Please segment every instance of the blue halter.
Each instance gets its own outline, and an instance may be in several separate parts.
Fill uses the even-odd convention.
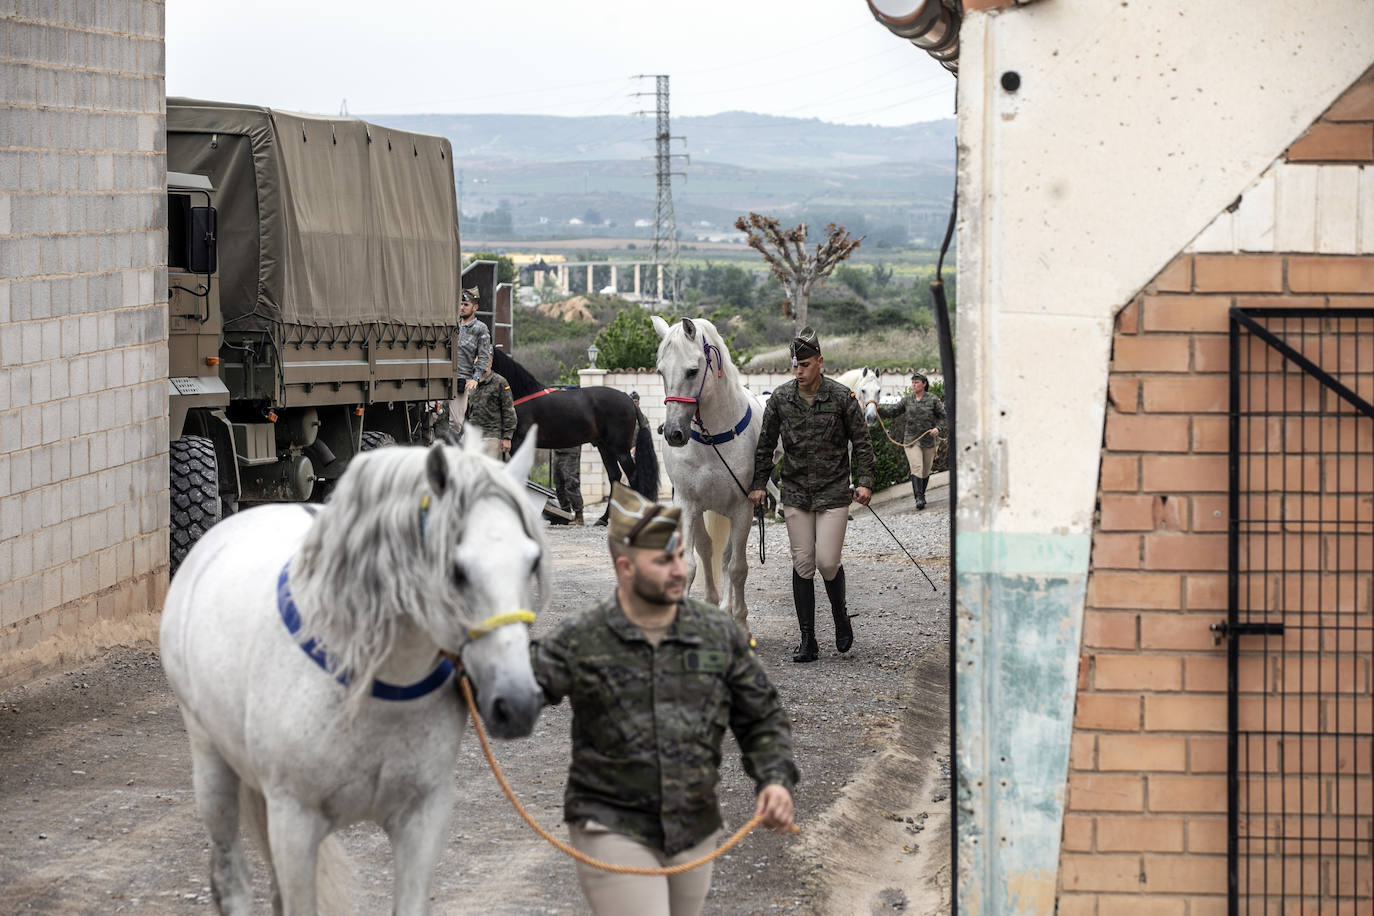
[[[745,414],[741,420],[728,431],[715,434],[699,433],[694,429],[689,429],[690,439],[710,445],[715,444],[721,444],[731,441],[746,430],[750,423],[752,415],[752,405],[747,405]]]
[[[402,701],[420,698],[442,687],[454,672],[454,665],[446,658],[442,658],[435,670],[422,680],[410,685],[398,686],[374,679],[370,695],[382,700]],[[277,606],[284,625],[290,634],[296,636],[301,629],[300,617],[289,587],[289,560],[280,573],[277,590]],[[325,671],[329,671],[328,656],[323,647],[313,638],[298,644],[308,657]],[[335,677],[338,682],[346,686],[351,682],[351,674],[342,671]]]

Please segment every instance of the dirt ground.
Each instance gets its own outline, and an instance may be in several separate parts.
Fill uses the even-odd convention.
[[[934,591],[867,511],[851,522],[845,560],[856,634],[854,650],[842,657],[835,652],[823,591],[817,588],[822,660],[799,666],[789,660],[796,641],[784,527],[769,525],[765,566],[750,543],[749,614],[759,650],[791,714],[802,781],[795,794],[801,835],[783,838],[758,831],[717,862],[707,914],[854,914],[947,912],[949,897],[948,600],[943,493],[934,489],[931,508],[911,513],[909,494],[878,509],[935,580]],[[178,913],[210,909],[207,841],[194,806],[185,731],[152,646],[116,650],[82,668],[0,693],[0,911],[7,913]],[[571,861],[538,838],[510,809],[470,733],[456,761],[459,807],[434,885],[434,913],[571,914],[586,912]],[[561,836],[561,799],[568,754],[568,708],[546,709],[530,739],[497,745],[498,760],[532,814]],[[551,613],[535,625],[536,636],[566,614],[591,603],[612,588],[602,528],[551,528],[557,587]],[[361,884],[360,914],[390,911],[390,850],[379,829],[359,825],[343,835]],[[739,826],[752,814],[752,792],[729,737],[721,790],[728,826]],[[266,871],[254,854],[259,911],[268,913]]]

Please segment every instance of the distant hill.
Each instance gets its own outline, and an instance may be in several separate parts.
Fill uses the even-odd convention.
[[[672,133],[686,138],[685,144],[674,141],[674,152],[686,152],[692,159],[761,170],[812,169],[923,161],[950,163],[954,161],[955,123],[953,118],[898,127],[840,125],[813,119],[799,119],[740,112],[727,112],[711,116],[673,118]],[[534,160],[551,161],[640,160],[653,154],[654,123],[651,117],[620,116],[568,117],[526,115],[376,114],[361,116],[374,123],[449,137],[458,160]]]
[[[819,121],[728,111],[714,116],[674,118],[675,153],[686,152],[690,161],[676,160],[673,193],[676,223],[684,239],[737,234],[730,226],[736,216],[753,209],[791,220],[806,219],[820,226],[831,220],[897,245],[912,239],[928,245],[944,227],[954,182],[955,121],[948,119],[899,127],[841,125]],[[466,238],[604,234],[608,228],[623,236],[650,236],[656,196],[651,119],[626,116],[577,117],[437,114],[411,115],[371,114],[363,118],[385,126],[445,136],[453,143]]]

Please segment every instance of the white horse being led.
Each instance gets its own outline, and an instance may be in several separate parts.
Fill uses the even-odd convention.
[[[663,436],[670,447],[664,452],[664,462],[686,522],[684,540],[688,563],[688,589],[696,574],[699,557],[706,572],[706,597],[709,602],[720,604],[721,584],[716,575],[714,556],[720,557],[722,577],[729,580],[729,600],[723,606],[742,626],[748,626],[744,587],[748,569],[746,551],[753,508],[746,494],[753,475],[754,454],[762,424],[763,404],[740,383],[739,375],[717,330],[708,320],[685,318],[671,327],[660,316],[652,316],[653,325],[661,338],[656,365],[663,378],[667,405]],[[729,537],[722,555],[712,555],[712,539],[705,514],[708,510],[729,521]]]
[[[836,377],[836,381],[844,385],[854,392],[864,410],[866,423],[871,426],[878,421],[877,407],[881,391],[881,375],[870,367],[860,367],[847,371]]]
[[[238,830],[240,810],[263,847],[271,867],[274,913],[315,914],[317,903],[316,864],[342,855],[336,840],[320,846],[329,833],[352,823],[373,820],[393,842],[395,914],[427,913],[433,872],[455,805],[454,765],[466,715],[443,652],[457,654],[473,684],[490,732],[506,738],[529,735],[542,703],[528,658],[530,609],[549,600],[546,542],[523,484],[534,455],[533,435],[506,468],[478,454],[480,436],[470,430],[464,448],[385,447],[355,457],[326,506],[271,505],[236,514],[210,530],[191,551],[170,585],[161,627],[162,662],[182,709],[191,744],[196,799],[211,838],[211,886],[221,913],[251,913],[251,881]],[[321,908],[328,908],[329,881],[320,881]]]

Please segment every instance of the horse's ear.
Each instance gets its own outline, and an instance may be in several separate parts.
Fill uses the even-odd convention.
[[[436,496],[444,494],[449,482],[449,469],[444,453],[444,447],[437,443],[430,448],[426,461],[426,476],[431,489]]]
[[[652,326],[661,338],[665,338],[669,332],[670,328],[669,324],[661,317],[657,315],[651,315]]]
[[[691,319],[683,317],[682,321],[682,325],[687,336],[692,339],[695,339],[696,330],[695,326]]]
[[[537,425],[531,425],[520,448],[515,453],[505,467],[506,472],[522,489],[528,477],[535,457],[535,445],[537,438]]]

